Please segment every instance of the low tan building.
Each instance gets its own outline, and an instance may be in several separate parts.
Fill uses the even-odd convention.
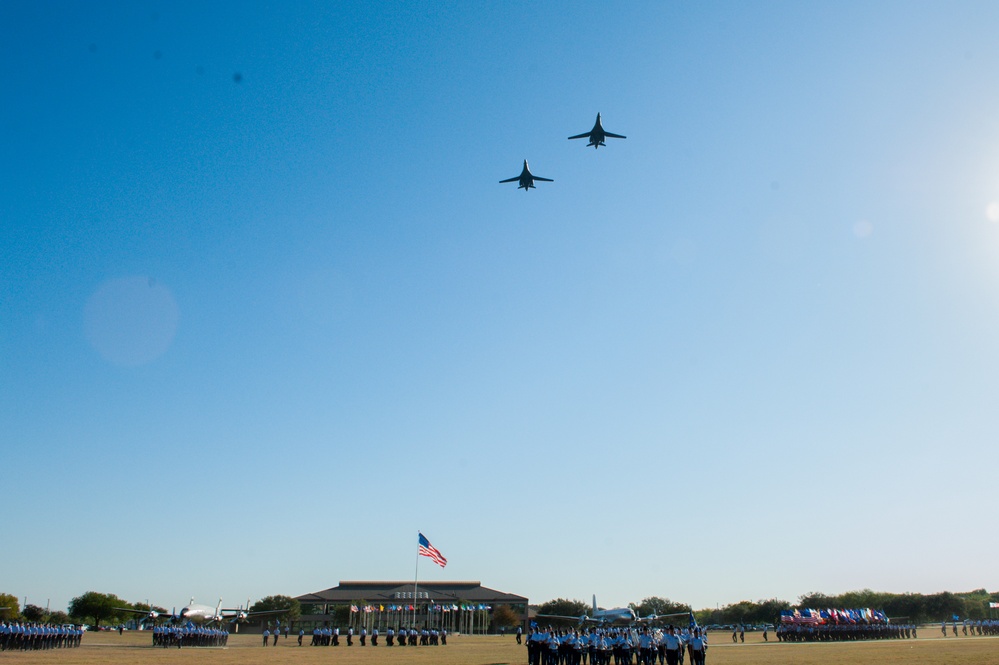
[[[308,630],[320,626],[340,627],[342,635],[347,628],[354,628],[355,634],[363,628],[370,633],[376,628],[383,636],[389,628],[396,632],[403,628],[446,630],[450,633],[480,634],[495,631],[493,624],[493,614],[498,606],[508,606],[522,621],[526,621],[528,601],[526,597],[499,591],[482,586],[480,581],[411,582],[397,581],[341,581],[338,586],[297,597],[302,609],[301,624]]]

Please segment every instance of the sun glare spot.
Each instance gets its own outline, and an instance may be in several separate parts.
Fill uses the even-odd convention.
[[[141,275],[109,280],[103,283],[89,299],[84,310],[85,333],[89,342],[101,356],[111,363],[122,366],[139,366],[151,362],[167,351],[173,341],[179,321],[179,309],[169,289],[153,279]]]
[[[873,226],[869,221],[861,220],[854,224],[853,229],[853,233],[857,238],[864,239],[872,235],[873,231]]]
[[[993,201],[986,206],[986,215],[989,220],[995,223],[999,222],[999,202]]]

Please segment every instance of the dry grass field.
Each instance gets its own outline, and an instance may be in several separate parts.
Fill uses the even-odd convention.
[[[0,654],[0,664],[17,663],[75,665],[130,665],[138,663],[204,665],[526,665],[526,648],[516,646],[514,637],[470,636],[452,636],[447,647],[364,647],[312,648],[307,645],[299,648],[294,637],[264,650],[259,635],[234,635],[226,649],[153,649],[149,633],[130,632],[120,636],[116,633],[88,633],[78,649],[37,652],[8,652]],[[745,643],[732,644],[730,633],[711,633],[707,662],[711,665],[952,665],[999,665],[999,638],[981,637],[939,638],[939,632],[927,626],[919,640],[835,644],[795,644],[763,643],[761,633],[747,633]]]

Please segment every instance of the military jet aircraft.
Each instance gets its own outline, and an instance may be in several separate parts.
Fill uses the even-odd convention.
[[[571,141],[573,139],[588,138],[590,142],[587,145],[587,147],[592,146],[596,149],[600,146],[606,146],[604,139],[607,137],[625,139],[625,136],[615,134],[605,131],[602,126],[600,113],[598,111],[595,124],[593,128],[590,132],[568,137]]]
[[[534,184],[535,180],[548,182],[552,182],[554,180],[533,175],[529,169],[527,160],[525,158],[522,172],[519,176],[499,181],[500,183],[519,182],[518,188],[524,188],[526,193],[530,188],[535,188]]]

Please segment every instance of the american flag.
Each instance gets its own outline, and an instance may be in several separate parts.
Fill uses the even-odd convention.
[[[432,546],[428,539],[421,533],[419,533],[419,543],[418,554],[424,556],[431,558],[432,560],[443,568],[447,565],[447,560],[436,548]]]

